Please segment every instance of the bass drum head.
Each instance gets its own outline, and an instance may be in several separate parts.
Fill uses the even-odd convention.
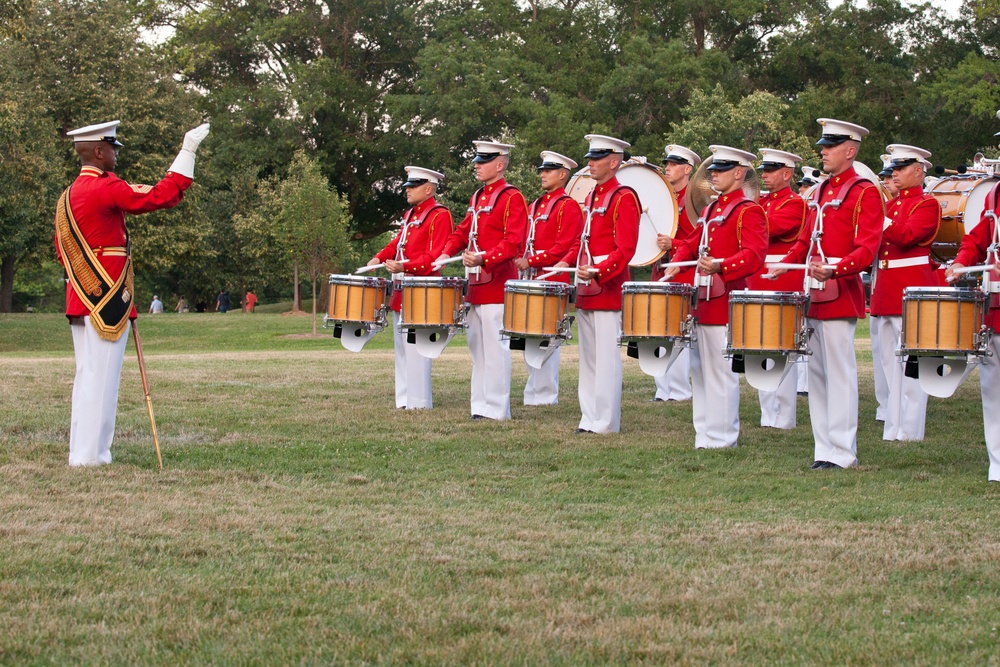
[[[636,251],[628,265],[635,267],[645,266],[653,263],[665,254],[656,244],[657,234],[664,234],[673,237],[676,232],[678,217],[678,208],[675,194],[663,174],[654,166],[647,163],[644,158],[633,157],[622,165],[617,174],[618,181],[636,190],[642,209]],[[572,176],[566,186],[566,192],[583,207],[589,195],[597,184],[590,175],[589,168],[585,167]]]
[[[999,181],[996,177],[956,176],[947,176],[934,183],[927,192],[936,198],[942,209],[941,224],[931,248],[935,259],[942,263],[955,259],[963,237],[979,224],[986,204],[986,198]]]

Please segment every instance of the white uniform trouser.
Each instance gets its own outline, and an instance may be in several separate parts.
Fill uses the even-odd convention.
[[[431,382],[432,360],[420,354],[415,345],[406,343],[406,329],[401,333],[399,329],[400,314],[393,311],[393,326],[395,385],[395,399],[397,408],[416,409],[432,409],[432,389]]]
[[[979,367],[980,373],[985,438],[989,459],[988,480],[993,481],[1000,481],[1000,336],[995,332],[990,343],[992,355],[985,357]]]
[[[739,436],[739,401],[740,397],[739,376],[731,370],[731,360],[723,356],[727,344],[726,327],[714,325],[696,325],[697,339],[691,349],[692,395],[693,418],[696,438],[695,448],[712,448],[735,447]]]
[[[88,317],[82,317],[83,325],[73,324],[71,328],[76,362],[76,373],[72,393],[69,466],[83,466],[107,464],[111,462],[111,447],[114,436],[120,377],[130,324],[118,341],[108,341],[100,338]]]
[[[798,363],[796,368],[797,378],[797,391],[801,393],[808,393],[808,380],[809,376],[808,369],[808,363]]]
[[[761,413],[761,426],[782,429],[794,429],[796,425],[797,394],[799,370],[806,367],[806,363],[793,363],[789,360],[791,368],[778,387],[776,391],[758,390]]]
[[[889,399],[889,384],[884,365],[880,362],[883,357],[882,343],[885,338],[881,329],[883,317],[869,317],[870,338],[874,372],[874,383],[876,402],[876,420],[885,422],[886,418],[886,411]],[[894,342],[889,352],[896,350]]]
[[[598,433],[618,432],[620,428],[623,370],[618,338],[622,311],[577,310],[580,366],[578,392],[582,416],[578,428]]]
[[[510,419],[510,392],[511,358],[508,340],[503,340],[500,333],[503,321],[503,304],[472,304],[468,311],[466,336],[473,365],[471,383],[471,414],[498,420]]]
[[[665,374],[654,378],[656,389],[655,398],[662,400],[684,401],[692,398],[692,392],[690,378],[690,349],[684,348],[679,353],[677,358]]]
[[[842,319],[822,320],[807,318],[807,324],[815,330],[810,342],[813,353],[809,359],[809,405],[815,444],[815,460],[831,462],[842,467],[857,466],[858,378],[854,342],[857,319]]]
[[[537,369],[527,364],[528,378],[524,389],[523,398],[524,405],[553,405],[558,403],[559,377],[560,349],[557,347],[550,357],[546,360],[541,369]]]
[[[872,331],[877,331],[879,356],[875,361],[876,366],[880,365],[888,383],[888,399],[885,405],[883,436],[883,440],[924,440],[926,412],[928,395],[921,389],[919,380],[907,377],[904,373],[904,365],[895,353],[899,346],[902,321],[902,316],[880,316],[870,318],[872,322],[880,321],[878,325],[872,324]],[[872,339],[874,344],[876,336],[873,332]]]

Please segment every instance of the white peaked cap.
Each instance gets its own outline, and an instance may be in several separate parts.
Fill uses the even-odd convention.
[[[73,137],[74,143],[81,142],[92,142],[105,141],[113,144],[117,146],[123,146],[116,139],[117,128],[122,121],[118,120],[91,125],[68,131],[66,136]]]
[[[568,157],[558,153],[550,151],[542,151],[540,155],[542,162],[538,169],[545,169],[564,168],[568,170],[573,170],[578,166],[577,162]]]
[[[477,157],[476,161],[487,161],[491,160],[497,156],[504,155],[509,155],[510,151],[515,145],[483,140],[472,141],[476,149]],[[479,158],[486,158],[485,160]]]
[[[761,167],[781,168],[786,167],[794,169],[797,162],[801,162],[802,158],[795,154],[789,152],[768,148],[762,148],[760,151],[762,160]]]
[[[756,156],[752,153],[731,147],[722,145],[712,145],[709,147],[713,154],[712,163],[707,169],[715,171],[729,169],[738,166],[747,167],[751,167],[751,161],[755,160]]]
[[[407,180],[403,187],[408,187],[412,185],[418,185],[427,182],[435,184],[439,184],[444,178],[444,174],[433,170],[415,166],[406,166],[405,169],[407,176]]]
[[[882,169],[877,175],[880,177],[884,177],[891,176],[892,172],[891,156],[888,154],[882,154],[880,158],[882,162]]]
[[[931,156],[931,152],[921,148],[913,146],[900,144],[891,144],[886,147],[889,157],[891,167],[897,167],[906,166],[915,162],[920,162],[924,165],[925,169],[929,169],[934,166],[926,159]]]
[[[700,165],[701,161],[700,157],[695,152],[684,146],[671,144],[666,146],[664,150],[666,156],[663,162],[673,162],[686,163],[696,167]]]
[[[817,123],[823,127],[821,139],[816,143],[819,145],[838,145],[847,140],[861,141],[861,139],[869,134],[869,130],[859,125],[843,121],[826,118],[818,118]]]
[[[622,140],[604,135],[588,134],[584,138],[589,141],[589,150],[585,157],[589,158],[593,157],[597,158],[614,153],[623,154],[630,148],[631,144]]]

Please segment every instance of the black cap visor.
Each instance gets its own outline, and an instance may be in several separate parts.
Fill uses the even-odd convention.
[[[915,158],[902,158],[898,159],[894,159],[890,161],[889,171],[899,169],[909,166],[919,161]]]
[[[475,156],[472,161],[480,164],[488,163],[499,157],[500,157],[501,153],[495,152],[493,153],[477,152]]]
[[[706,167],[706,171],[728,171],[734,168],[742,166],[738,161],[728,160],[714,160],[711,164]]]
[[[562,164],[551,162],[544,162],[536,168],[539,171],[566,169],[568,170],[569,168]]]
[[[662,161],[663,164],[671,163],[691,165],[691,162],[685,158],[677,155],[669,155],[664,159]]]
[[[786,168],[790,168],[787,164],[776,162],[766,161],[761,163],[760,168],[764,171],[775,171],[779,169]]]
[[[422,185],[429,182],[429,179],[408,179],[403,185],[404,188],[416,187],[417,186]]]
[[[850,135],[830,134],[823,134],[820,139],[816,143],[816,145],[825,146],[836,146],[853,139]]]

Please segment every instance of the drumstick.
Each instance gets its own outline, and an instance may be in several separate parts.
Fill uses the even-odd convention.
[[[986,265],[967,266],[953,269],[953,275],[946,280],[949,282],[953,282],[957,276],[963,275],[968,273],[985,272],[993,269],[997,264],[988,264]]]
[[[768,268],[773,269],[800,270],[812,269],[812,265],[806,264],[784,263],[781,262],[777,263],[767,264]],[[836,265],[823,264],[819,267],[826,270],[836,270]]]
[[[384,262],[379,264],[366,266],[358,268],[355,272],[357,274],[365,273],[371,271],[386,267]],[[410,260],[404,259],[402,260],[396,260],[401,264],[405,264]]]
[[[692,261],[672,262],[660,263],[660,268],[679,268],[695,266],[699,264],[700,260],[690,260]],[[711,261],[715,264],[720,264],[722,259],[712,258]]]
[[[436,261],[431,265],[437,269],[446,264],[462,261],[464,255],[459,255],[454,257],[448,258],[444,260]],[[485,255],[485,251],[478,251],[473,254],[478,256]]]

